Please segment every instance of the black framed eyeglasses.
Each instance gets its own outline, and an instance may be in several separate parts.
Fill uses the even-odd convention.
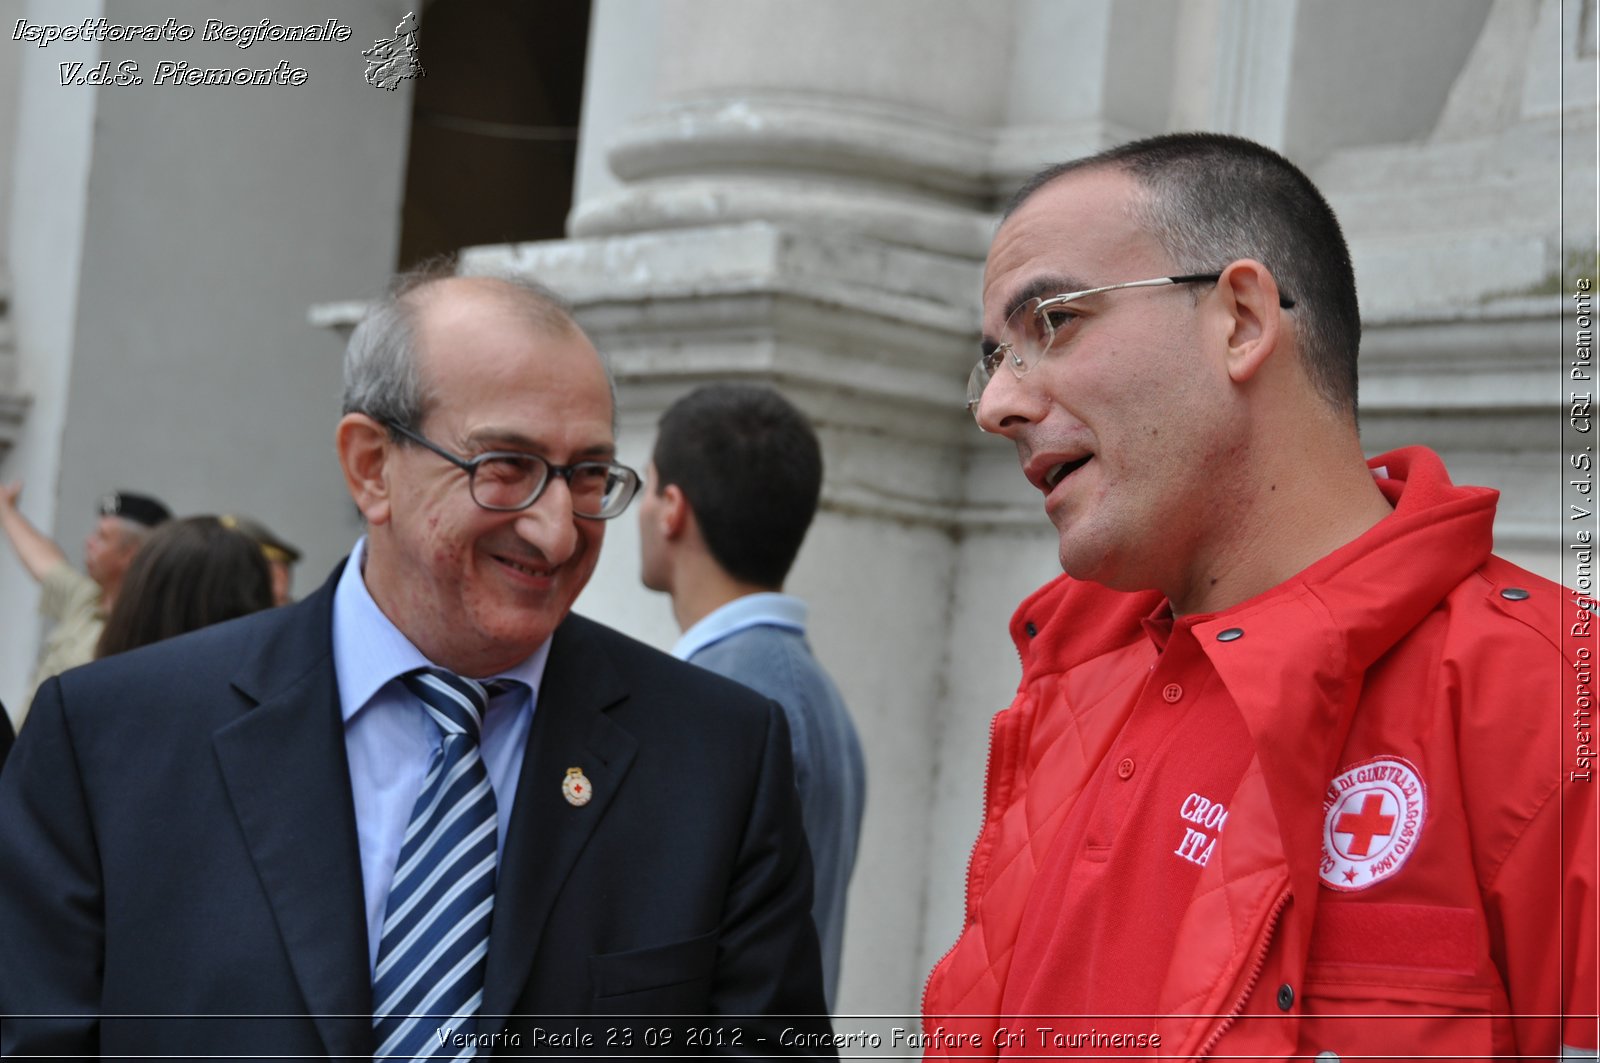
[[[597,520],[611,519],[625,511],[641,484],[639,473],[615,461],[582,461],[566,466],[556,465],[539,456],[523,452],[489,451],[468,459],[457,456],[414,431],[391,421],[381,421],[388,429],[444,458],[467,474],[470,495],[480,508],[497,512],[521,511],[533,505],[541,496],[553,476],[568,482],[574,516]]]
[[[1057,341],[1058,332],[1077,316],[1069,307],[1072,302],[1116,290],[1200,283],[1214,283],[1220,279],[1221,272],[1169,276],[1103,286],[1080,291],[1030,299],[1017,306],[1008,317],[997,343],[986,347],[969,376],[966,407],[975,417],[984,390],[1003,361],[1019,380],[1033,369]],[[1293,309],[1295,301],[1280,294],[1279,303],[1283,309]]]

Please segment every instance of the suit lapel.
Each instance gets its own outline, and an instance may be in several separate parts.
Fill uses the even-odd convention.
[[[234,686],[257,706],[213,734],[213,746],[237,817],[309,1011],[332,1056],[371,1056],[371,991],[359,849],[331,648],[331,597],[338,570],[318,594],[286,610],[285,621],[264,642],[260,653],[241,667]]]
[[[629,696],[595,636],[595,625],[571,615],[556,632],[540,689],[500,869],[479,1031],[490,1034],[501,1027],[501,1017],[511,1013],[526,984],[544,926],[576,860],[613,801],[632,762],[636,746],[633,736],[609,719],[604,710]],[[589,803],[576,807],[563,794],[562,783],[570,767],[580,768],[593,786]]]

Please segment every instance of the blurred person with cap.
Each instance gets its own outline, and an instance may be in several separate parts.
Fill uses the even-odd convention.
[[[99,659],[275,606],[272,569],[258,543],[241,531],[228,527],[220,517],[201,515],[171,520],[152,532],[128,568],[121,593],[107,616],[96,650]]]
[[[129,564],[151,530],[171,517],[169,509],[154,497],[117,490],[100,497],[97,521],[84,544],[85,575],[73,568],[60,547],[22,515],[17,505],[23,484],[18,482],[0,487],[0,524],[23,566],[41,586],[40,612],[55,622],[45,640],[29,688],[28,701],[42,681],[65,670],[93,660],[104,622],[121,589]],[[26,702],[18,718],[19,727],[27,709]]]
[[[273,605],[285,605],[292,601],[291,595],[293,567],[301,558],[301,551],[273,533],[265,524],[247,516],[228,514],[218,518],[222,526],[240,533],[254,542],[260,549],[267,561],[271,572]]]

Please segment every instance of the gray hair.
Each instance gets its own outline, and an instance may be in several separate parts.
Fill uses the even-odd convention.
[[[416,316],[427,288],[456,276],[450,260],[436,260],[397,276],[383,296],[373,303],[349,337],[343,361],[342,413],[359,412],[385,424],[417,430],[432,402],[418,365],[416,339]],[[581,332],[567,304],[550,289],[525,277],[500,275],[481,277],[499,286],[505,299],[535,327],[552,334]],[[610,367],[603,355],[601,359],[611,396],[614,423],[616,415],[616,387]]]
[[[155,529],[155,526],[147,525],[138,521],[116,515],[113,519],[120,535],[123,544],[136,547],[141,546],[147,541]]]

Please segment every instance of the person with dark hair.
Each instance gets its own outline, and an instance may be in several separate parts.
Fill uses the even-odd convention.
[[[267,561],[271,573],[274,605],[285,605],[292,601],[293,566],[301,560],[301,551],[276,534],[261,521],[242,515],[227,514],[218,518],[223,526],[243,534],[256,544]]]
[[[354,330],[346,349],[344,411],[334,437],[341,470],[367,531],[324,585],[306,599],[98,661],[46,683],[0,782],[0,1046],[4,1054],[400,1058],[527,1052],[681,1054],[711,1050],[833,1057],[810,907],[811,876],[783,711],[747,688],[681,662],[570,612],[598,560],[607,521],[626,511],[640,478],[616,460],[612,384],[601,357],[558,299],[528,282],[431,274],[402,278]]]
[[[167,522],[153,532],[130,563],[120,594],[105,623],[95,656],[109,656],[273,606],[272,578],[262,551],[248,537],[227,528],[215,516],[197,516]]]
[[[805,416],[772,388],[741,384],[703,386],[675,402],[662,416],[639,513],[643,581],[648,588],[670,594],[681,635],[673,655],[752,687],[781,705],[787,717],[816,885],[812,911],[822,945],[824,981],[830,1010],[836,999],[847,887],[854,864],[865,800],[865,763],[857,732],[836,686],[814,657],[806,637],[806,603],[781,591],[817,509],[823,474],[821,447]]]
[[[22,484],[0,485],[0,526],[28,572],[41,585],[40,612],[55,622],[41,647],[39,659],[29,687],[28,700],[44,680],[64,670],[91,661],[106,618],[117,601],[129,564],[152,530],[172,516],[165,505],[149,496],[119,490],[103,495],[98,503],[98,520],[84,543],[85,575],[72,568],[61,548],[23,515],[18,507]]]
[[[1013,200],[992,241],[983,282],[983,348],[968,383],[968,406],[982,430],[1010,440],[1056,531],[1063,575],[1024,600],[1011,624],[1023,671],[1015,703],[994,720],[983,826],[969,865],[967,925],[930,977],[924,998],[930,1055],[1127,1053],[1175,1058],[1595,1057],[1596,933],[1596,793],[1568,735],[1573,654],[1563,648],[1565,590],[1491,554],[1496,492],[1452,484],[1438,456],[1417,446],[1365,459],[1355,423],[1359,317],[1351,261],[1333,213],[1309,179],[1275,151],[1233,136],[1174,133],[1043,171]],[[1023,1042],[995,1036],[1016,1015],[1032,1016]]]

